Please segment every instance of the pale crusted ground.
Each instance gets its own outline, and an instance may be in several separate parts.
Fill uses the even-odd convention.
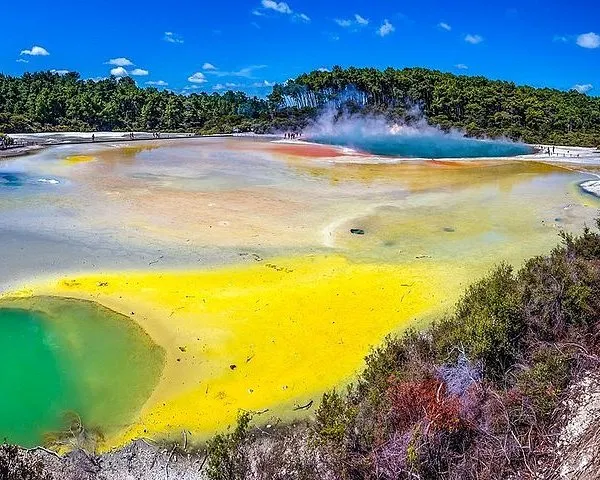
[[[598,202],[579,193],[577,183],[590,177],[555,165],[513,160],[404,162],[381,165],[355,156],[344,163],[345,154],[329,147],[277,144],[245,139],[186,139],[177,141],[78,147],[58,147],[2,165],[3,171],[26,172],[29,177],[54,181],[0,191],[0,239],[4,248],[0,268],[0,288],[25,294],[53,294],[96,300],[135,319],[167,351],[168,361],[161,382],[141,414],[112,444],[120,444],[144,434],[178,436],[184,428],[206,437],[231,422],[238,408],[265,409],[282,414],[352,377],[370,348],[388,334],[452,303],[465,285],[501,259],[517,263],[556,244],[558,229],[578,230],[595,219]],[[364,229],[365,235],[350,234],[352,228]]]

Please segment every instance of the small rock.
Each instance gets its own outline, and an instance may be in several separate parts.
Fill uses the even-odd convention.
[[[235,370],[237,367],[237,365],[233,364],[231,364],[230,367],[231,370]]]
[[[366,232],[362,229],[356,228],[349,229],[351,234],[360,235],[364,235],[365,233]]]

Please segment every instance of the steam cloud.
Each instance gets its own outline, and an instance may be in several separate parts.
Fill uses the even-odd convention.
[[[417,107],[413,107],[406,116],[408,121],[390,123],[383,115],[351,114],[347,112],[340,114],[338,108],[328,107],[304,132],[305,136],[313,142],[338,145],[377,155],[414,158],[465,158],[506,157],[531,153],[531,149],[527,145],[504,139],[497,140],[468,138],[461,130],[444,131],[437,127],[429,125],[421,110]]]

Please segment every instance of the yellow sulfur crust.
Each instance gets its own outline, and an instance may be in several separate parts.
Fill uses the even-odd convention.
[[[251,264],[199,272],[121,273],[101,274],[62,279],[31,287],[26,293],[91,299],[134,318],[167,353],[166,366],[158,386],[142,410],[140,418],[114,438],[107,439],[106,448],[122,445],[133,438],[179,436],[183,430],[191,431],[195,440],[203,439],[233,422],[239,409],[256,410],[270,409],[267,415],[292,418],[295,406],[318,401],[321,393],[346,381],[361,367],[364,356],[390,332],[405,327],[419,317],[448,306],[460,288],[463,273],[460,269],[418,260],[408,265],[393,265],[353,263],[338,255],[270,260],[253,258]]]

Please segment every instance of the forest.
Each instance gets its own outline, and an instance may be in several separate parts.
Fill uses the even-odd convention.
[[[386,115],[391,121],[411,121],[411,114],[417,106],[430,123],[446,130],[459,129],[474,137],[506,137],[527,142],[588,146],[600,146],[600,98],[576,92],[516,85],[511,82],[490,80],[483,77],[461,76],[422,68],[388,69],[334,67],[331,71],[314,71],[275,86],[265,98],[253,97],[241,92],[177,94],[171,91],[139,87],[132,78],[93,80],[83,80],[78,73],[73,72],[62,75],[50,72],[27,73],[20,77],[0,75],[0,131],[5,133],[72,130],[89,131],[183,131],[204,134],[243,132],[268,133],[302,129],[318,116],[324,107],[331,106],[355,115],[370,114]]]

